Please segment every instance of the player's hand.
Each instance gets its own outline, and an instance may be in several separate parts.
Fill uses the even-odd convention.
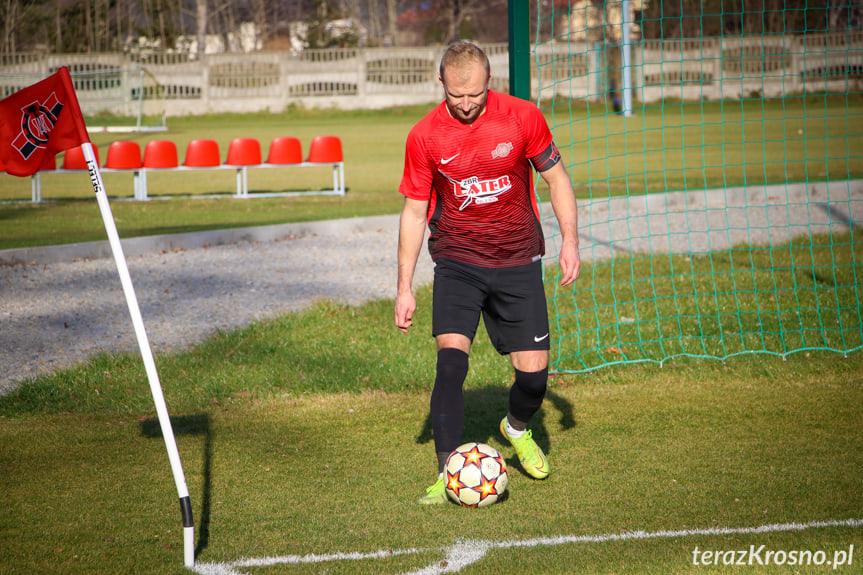
[[[581,266],[580,258],[577,245],[575,244],[567,243],[562,246],[558,259],[561,273],[561,286],[567,286],[575,282],[579,275]]]
[[[404,333],[408,333],[408,328],[412,326],[412,317],[416,309],[416,302],[415,298],[411,292],[397,294],[395,308],[395,326]]]

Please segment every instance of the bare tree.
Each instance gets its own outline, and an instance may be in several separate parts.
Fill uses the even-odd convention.
[[[828,28],[832,30],[850,28],[859,28],[863,22],[863,6],[858,2],[851,2],[848,0],[831,0],[827,2],[828,6],[827,23]]]
[[[197,51],[198,56],[202,56],[205,52],[206,46],[207,22],[208,14],[207,0],[196,0],[196,29]]]
[[[476,31],[478,27],[473,24],[474,20],[483,19],[493,14],[499,18],[501,14],[506,15],[506,0],[442,0],[433,3],[429,3],[422,0],[412,0],[405,3],[404,8],[409,11],[419,16],[419,30],[416,25],[413,31],[418,40],[448,44],[460,39],[466,34],[477,40]]]
[[[380,44],[381,29],[379,9],[379,5],[378,0],[368,0],[368,16],[369,26],[368,24],[370,42],[374,44]]]
[[[388,27],[392,45],[397,45],[397,22],[398,16],[397,11],[396,0],[387,0]]]
[[[94,33],[90,5],[86,3],[83,5],[84,15],[86,44],[87,51],[88,53],[93,51]]]
[[[62,23],[60,3],[58,1],[55,5],[55,32],[56,36],[55,45],[55,52],[61,52],[63,44]]]
[[[266,46],[269,38],[269,20],[267,16],[267,0],[254,0],[253,13],[252,21],[253,21],[258,32],[261,46]]]
[[[22,24],[32,17],[38,3],[34,0],[5,0],[0,6],[0,14],[3,18],[2,35],[0,39],[0,52],[5,53],[13,53],[21,49],[19,42],[20,36],[19,32]]]
[[[16,40],[14,33],[15,25],[19,19],[20,5],[18,0],[6,0],[4,8],[4,17],[3,36],[0,40],[0,47],[1,45],[4,53],[12,53],[17,51]]]
[[[445,43],[448,44],[461,39],[461,26],[465,16],[464,5],[470,0],[448,0],[442,8],[442,16],[444,20],[446,28],[446,38]]]
[[[278,35],[288,38],[292,22],[305,22],[318,28],[343,14],[367,25],[371,45],[447,43],[465,36],[483,42],[501,42],[506,40],[506,0],[0,0],[0,54],[48,47],[55,52],[99,51],[123,49],[137,34],[158,41],[163,49],[173,47],[177,36],[187,32],[196,36],[198,52],[205,52],[207,34],[221,34],[228,49],[237,49],[236,41],[242,23],[253,22],[262,44],[286,46],[286,42],[272,44]],[[863,8],[857,0],[690,0],[645,0],[640,22],[644,38],[650,39],[751,34],[797,34],[860,28],[863,24]],[[541,0],[542,10],[575,16],[585,3],[600,9],[620,0]],[[536,17],[536,0],[516,0],[532,3],[532,18]],[[400,16],[406,16],[402,22],[402,30],[398,29]],[[553,32],[541,28],[540,34]],[[550,28],[551,20],[542,24]]]

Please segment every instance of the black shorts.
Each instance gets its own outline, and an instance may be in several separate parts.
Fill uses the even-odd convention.
[[[451,333],[461,334],[473,341],[481,314],[493,346],[501,354],[529,350],[548,350],[550,346],[548,314],[543,282],[541,261],[513,268],[486,268],[442,258],[435,263],[433,293],[433,336]]]

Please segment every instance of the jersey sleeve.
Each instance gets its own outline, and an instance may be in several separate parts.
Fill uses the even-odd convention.
[[[433,173],[429,164],[422,128],[418,124],[409,133],[406,144],[405,153],[404,171],[398,191],[407,198],[418,200],[426,200],[430,199],[432,191]]]
[[[540,109],[535,105],[528,102],[524,109],[522,116],[523,127],[527,138],[527,146],[525,152],[526,157],[530,159],[538,157],[545,153],[553,143],[553,138],[545,118]]]

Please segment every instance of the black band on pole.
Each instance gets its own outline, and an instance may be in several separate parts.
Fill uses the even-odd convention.
[[[189,495],[184,497],[180,498],[180,502],[181,510],[182,515],[183,527],[194,527],[193,517],[191,504]]]

